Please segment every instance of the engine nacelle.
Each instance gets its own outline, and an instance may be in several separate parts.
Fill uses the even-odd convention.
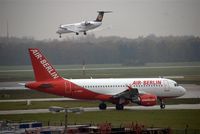
[[[90,22],[88,21],[84,21],[80,24],[87,26],[88,25],[90,25]]]
[[[157,96],[149,94],[145,94],[137,96],[139,97],[139,105],[146,106],[152,106],[156,105],[157,101]]]

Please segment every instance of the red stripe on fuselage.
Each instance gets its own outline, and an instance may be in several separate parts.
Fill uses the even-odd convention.
[[[54,81],[36,82],[31,82],[26,84],[25,86],[28,88],[39,91],[43,92],[57,95],[71,98],[78,99],[95,100],[108,101],[112,101],[111,98],[112,97],[111,95],[107,95],[96,93],[84,88],[73,83],[69,81],[65,80],[54,80]],[[52,85],[52,87],[49,87],[45,88],[40,86],[44,84],[48,85],[46,84]]]

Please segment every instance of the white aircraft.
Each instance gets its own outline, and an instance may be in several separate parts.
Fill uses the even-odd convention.
[[[99,109],[103,110],[107,108],[105,102],[110,102],[116,105],[116,110],[123,110],[125,105],[129,103],[135,103],[139,105],[146,106],[151,106],[156,105],[158,98],[160,101],[160,105],[161,109],[165,108],[165,104],[163,100],[166,98],[172,98],[181,96],[185,94],[186,90],[182,87],[178,85],[175,81],[169,79],[159,78],[129,78],[107,79],[66,79],[60,76],[53,67],[42,54],[37,48],[30,48],[29,52],[31,59],[35,77],[35,81],[26,83],[25,87],[39,91],[77,99],[96,100],[102,101],[99,106]]]
[[[79,23],[67,24],[60,25],[60,26],[56,33],[60,35],[59,36],[61,39],[61,34],[68,33],[76,33],[76,35],[79,35],[80,32],[83,32],[85,36],[87,34],[86,32],[90,30],[94,29],[100,26],[102,23],[104,13],[110,13],[113,11],[98,11],[99,14],[98,15],[96,19],[97,20],[91,21],[83,21]]]

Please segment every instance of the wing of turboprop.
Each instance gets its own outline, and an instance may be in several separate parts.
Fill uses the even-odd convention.
[[[68,30],[75,33],[78,33],[82,30],[76,27],[67,27],[67,31]]]
[[[71,25],[69,26],[60,26],[60,28],[70,31],[75,33],[79,33],[82,29],[77,27],[78,26]]]

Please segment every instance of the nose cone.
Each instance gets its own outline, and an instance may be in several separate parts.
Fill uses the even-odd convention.
[[[179,87],[180,91],[180,96],[182,96],[186,93],[186,89],[181,86]]]

